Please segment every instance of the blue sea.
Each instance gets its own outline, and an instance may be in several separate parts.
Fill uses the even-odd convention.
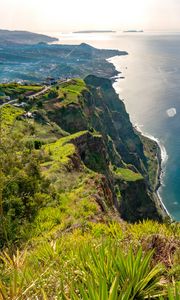
[[[107,48],[124,50],[128,52],[128,56],[115,57],[111,60],[114,64],[119,72],[122,72],[114,85],[115,88],[124,102],[133,124],[138,126],[145,134],[155,137],[160,142],[162,150],[163,162],[162,184],[159,193],[162,200],[168,211],[174,219],[180,221],[180,33],[120,33],[107,35],[105,34],[72,34],[60,35],[61,43],[75,43],[86,42],[94,46],[101,48]]]

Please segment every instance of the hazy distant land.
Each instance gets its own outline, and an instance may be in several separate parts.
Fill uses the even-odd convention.
[[[44,43],[48,43],[58,41],[58,39],[56,38],[41,34],[34,33],[26,31],[16,31],[4,30],[0,29],[0,45],[3,44],[9,44],[13,43],[20,44],[31,44]]]
[[[47,76],[55,78],[85,77],[90,74],[110,78],[118,74],[114,66],[105,60],[109,58],[118,55],[126,55],[128,52],[116,50],[109,50],[97,49],[84,43],[77,45],[48,44],[46,43],[57,39],[55,39],[47,36],[29,33],[9,32],[5,32],[1,31],[1,37],[4,33],[4,39],[11,36],[11,42],[2,42],[0,45],[0,82],[15,81],[19,81],[23,80],[37,82],[43,82]]]

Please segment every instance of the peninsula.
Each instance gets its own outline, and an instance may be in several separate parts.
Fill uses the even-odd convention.
[[[0,45],[9,44],[14,44],[12,43],[19,44],[28,44],[32,45],[33,44],[44,43],[48,43],[58,41],[58,39],[53,37],[48,36],[43,34],[39,34],[26,31],[16,31],[18,30],[13,31],[0,29]]]
[[[25,80],[33,82],[43,82],[48,77],[60,78],[83,77],[92,74],[102,77],[110,78],[118,74],[114,66],[107,61],[108,58],[118,55],[127,55],[128,53],[124,51],[97,49],[85,43],[78,45],[42,44],[43,43],[33,44],[29,44],[27,45],[18,43],[19,40],[14,38],[16,43],[2,43],[0,53],[1,70],[0,75],[0,82]]]

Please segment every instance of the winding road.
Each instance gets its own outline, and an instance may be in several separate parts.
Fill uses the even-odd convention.
[[[33,99],[47,92],[52,86],[44,86],[44,88],[40,91],[36,93],[34,93],[33,95],[26,97],[29,99]],[[20,99],[16,98],[18,99],[14,99],[0,105],[0,107],[2,107],[8,104],[13,104],[18,103],[16,102]]]
[[[33,99],[41,95],[42,95],[52,88],[52,85],[48,86],[45,85],[42,90],[27,97],[27,98],[32,100]],[[17,98],[18,99],[14,99],[2,104],[0,104],[0,108],[8,104],[13,104],[17,103],[19,99]],[[72,79],[67,79],[60,81],[59,84],[61,84],[69,81]]]

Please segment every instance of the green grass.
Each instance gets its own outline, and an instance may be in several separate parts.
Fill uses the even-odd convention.
[[[70,135],[60,139],[54,143],[46,145],[45,148],[46,151],[50,153],[54,162],[59,162],[63,164],[68,164],[70,161],[70,156],[72,156],[75,152],[75,146],[71,143],[70,142],[71,140],[76,138],[86,133],[88,131],[80,131],[82,132],[78,132],[72,135]]]
[[[87,88],[84,81],[81,79],[74,79],[69,82],[63,84],[61,87],[60,91],[64,94],[64,98],[63,105],[66,105],[72,103],[78,104],[79,103],[79,99],[78,96],[80,96],[83,90],[86,90]]]
[[[33,119],[31,119],[17,118],[21,116],[26,112],[23,109],[15,107],[12,105],[8,105],[8,104],[0,108],[1,120],[2,124],[2,128],[10,129],[17,133],[23,134],[23,141],[25,144],[29,142],[32,142],[38,139],[43,144],[54,142],[61,137],[66,135],[69,134],[62,130],[59,126],[52,122],[47,123],[43,123],[40,121]]]
[[[75,146],[72,144],[64,144],[63,141],[59,140],[53,144],[48,144],[45,148],[52,156],[53,161],[60,162],[63,164],[67,164],[70,160],[69,156],[73,155],[75,152]]]
[[[118,168],[114,171],[115,173],[115,174],[119,176],[122,180],[127,181],[135,181],[142,180],[143,178],[143,177],[140,173],[136,173],[129,169],[122,168]]]
[[[85,82],[81,79],[76,78],[61,84],[59,86],[53,87],[42,97],[45,102],[45,108],[49,110],[50,109],[54,111],[55,111],[60,108],[63,108],[71,104],[79,105],[83,105],[83,101],[82,92],[87,89]]]
[[[0,92],[4,93],[8,96],[10,96],[14,97],[25,93],[30,91],[35,92],[37,92],[41,90],[42,88],[42,86],[30,85],[23,85],[16,83],[8,83],[6,84],[0,84]]]
[[[87,89],[84,80],[83,80],[79,78],[74,78],[76,79],[73,79],[67,82],[62,84],[61,87],[62,88],[73,91],[73,92],[80,93],[83,91],[81,90]]]
[[[2,128],[3,127],[5,128],[7,125],[8,127],[13,125],[16,120],[17,117],[23,114],[24,110],[19,108],[13,107],[15,106],[9,105],[8,104],[2,107],[0,107],[0,116],[2,124]]]

